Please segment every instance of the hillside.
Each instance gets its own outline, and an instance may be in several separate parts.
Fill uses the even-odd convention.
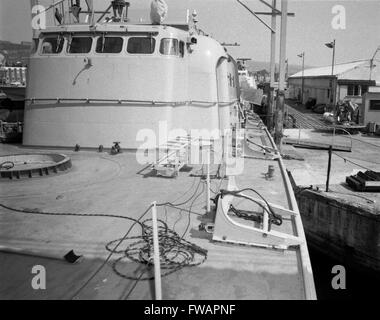
[[[4,55],[7,59],[9,66],[16,62],[21,61],[23,65],[27,65],[28,56],[30,55],[31,44],[17,44],[6,41],[0,41],[0,54]],[[246,63],[247,69],[251,72],[255,72],[263,70],[267,70],[269,73],[270,66],[269,62],[255,61],[247,61]],[[302,65],[289,65],[289,75],[294,74],[302,70]],[[276,63],[276,69],[278,73],[279,67]],[[306,68],[310,68],[307,65]]]
[[[247,61],[246,64],[248,71],[253,72],[255,72],[260,71],[265,69],[266,70],[269,72],[270,68],[270,64],[269,62],[255,61]],[[289,75],[295,74],[296,73],[302,70],[302,65],[290,65],[288,66],[289,70]],[[279,65],[277,64],[276,64],[276,69],[277,73],[279,69]],[[305,68],[310,68],[310,66],[305,66]]]

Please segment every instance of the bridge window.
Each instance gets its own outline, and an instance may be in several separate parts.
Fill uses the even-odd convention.
[[[122,50],[123,42],[123,38],[117,37],[99,37],[97,41],[96,52],[99,53],[120,53]]]
[[[44,54],[57,54],[61,53],[63,48],[64,42],[64,38],[60,36],[56,37],[49,37],[44,39],[42,45],[42,49],[41,53]]]
[[[72,37],[70,43],[68,50],[69,53],[72,54],[83,54],[91,52],[92,42],[93,41],[91,37]]]
[[[155,39],[151,37],[130,37],[128,43],[127,52],[133,54],[151,54],[154,52],[155,48]]]
[[[161,54],[166,55],[179,55],[179,43],[177,39],[172,39],[166,38],[161,40],[160,51]]]

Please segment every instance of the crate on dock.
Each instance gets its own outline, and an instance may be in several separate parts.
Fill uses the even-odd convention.
[[[350,176],[346,178],[346,183],[352,188],[357,191],[366,192],[380,192],[380,172],[368,171],[364,172],[360,172],[359,171],[357,175]]]

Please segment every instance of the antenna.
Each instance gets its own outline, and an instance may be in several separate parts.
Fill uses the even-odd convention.
[[[250,61],[253,59],[249,58],[237,58],[237,61],[241,61],[245,64],[246,61]]]
[[[221,45],[227,47],[227,46],[232,47],[239,47],[240,45],[240,44],[236,42],[234,43],[227,43],[223,42],[222,44],[221,42]]]

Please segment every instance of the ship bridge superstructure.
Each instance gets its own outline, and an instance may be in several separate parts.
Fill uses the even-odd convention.
[[[169,131],[179,129],[188,132],[192,130],[221,130],[232,127],[231,110],[236,109],[239,98],[239,84],[236,64],[220,43],[198,31],[195,23],[170,25],[136,24],[129,22],[125,15],[127,5],[122,13],[110,18],[100,17],[97,22],[92,18],[87,18],[88,22],[64,23],[49,27],[39,32],[35,40],[35,48],[30,58],[29,71],[29,85],[27,89],[24,140],[24,145],[51,146],[72,146],[78,144],[85,147],[97,147],[101,145],[110,145],[114,141],[120,141],[125,148],[138,148],[139,142],[135,140],[142,130],[150,130],[157,133],[161,122]]]

